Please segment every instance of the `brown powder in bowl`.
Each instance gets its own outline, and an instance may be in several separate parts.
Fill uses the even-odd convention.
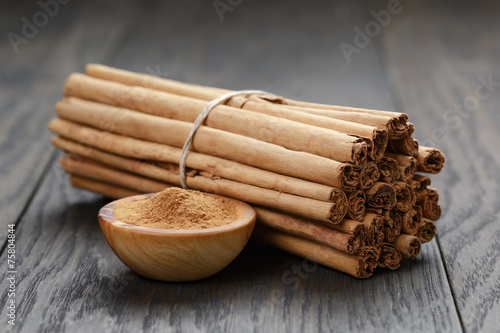
[[[171,187],[157,193],[149,199],[126,202],[119,202],[113,210],[113,214],[116,219],[128,224],[144,227],[162,229],[200,229],[211,228],[229,224],[237,220],[237,215],[234,207],[228,199],[197,191],[180,189],[181,188]]]

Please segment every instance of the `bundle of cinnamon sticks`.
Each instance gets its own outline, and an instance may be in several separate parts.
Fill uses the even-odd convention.
[[[214,108],[196,134],[186,161],[188,187],[245,201],[256,207],[258,221],[252,238],[359,278],[370,277],[377,266],[397,270],[403,255],[414,257],[419,254],[421,244],[430,241],[436,233],[435,221],[441,216],[438,191],[430,187],[430,178],[415,173],[439,173],[446,158],[438,149],[420,146],[412,136],[414,129],[406,114],[302,102],[270,94],[237,96]],[[52,138],[52,144],[68,153],[60,161],[61,167],[68,172],[73,186],[116,198],[147,192],[158,192],[167,186],[180,186],[179,165],[182,148],[194,121],[209,101],[226,94],[229,90],[200,86],[131,72],[96,64],[88,64],[85,74],[71,74],[64,86],[64,98],[54,106],[58,117],[50,122],[49,129],[58,135]]]

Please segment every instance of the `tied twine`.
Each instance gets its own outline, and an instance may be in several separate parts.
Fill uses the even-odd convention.
[[[243,95],[256,94],[263,95],[261,94],[273,95],[269,93],[264,91],[258,90],[241,90],[226,94],[215,99],[209,102],[194,122],[194,123],[182,149],[179,165],[179,171],[181,187],[184,189],[188,189],[186,184],[185,163],[187,155],[189,151],[195,134],[204,121],[207,117],[210,112],[217,106],[236,96]]]

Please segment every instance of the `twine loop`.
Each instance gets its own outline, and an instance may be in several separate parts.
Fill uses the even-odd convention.
[[[253,94],[263,95],[261,94],[273,95],[269,93],[264,91],[258,90],[241,90],[239,91],[235,91],[221,96],[209,102],[194,122],[190,132],[183,146],[179,164],[179,170],[180,182],[183,189],[188,189],[186,182],[185,164],[186,158],[190,149],[194,136],[197,131],[207,117],[210,112],[217,106],[236,96]]]

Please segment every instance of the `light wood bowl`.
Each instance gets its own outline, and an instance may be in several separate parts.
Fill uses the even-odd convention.
[[[113,211],[118,202],[143,200],[155,194],[150,194],[132,196],[114,201],[101,208],[98,215],[100,226],[108,243],[117,256],[131,269],[142,276],[153,279],[173,282],[198,280],[208,277],[218,272],[228,265],[241,251],[248,241],[255,225],[256,215],[255,210],[247,204],[236,200],[224,198],[233,203],[238,215],[237,221],[227,225],[212,228],[191,230],[158,229],[136,226],[124,223],[114,218]]]

